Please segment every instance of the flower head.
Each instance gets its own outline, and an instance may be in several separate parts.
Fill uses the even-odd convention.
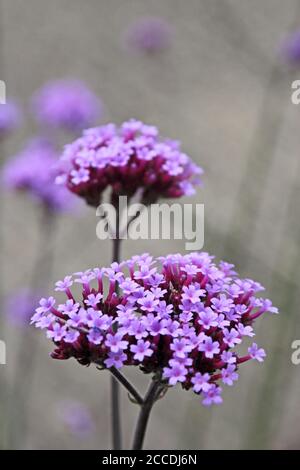
[[[156,127],[146,125],[139,121],[132,120],[124,123],[118,128],[112,124],[85,130],[80,138],[66,146],[60,161],[60,173],[56,183],[66,186],[69,190],[85,199],[87,203],[96,207],[99,205],[102,194],[107,187],[111,189],[112,197],[121,195],[132,197],[139,189],[142,193],[142,202],[145,204],[156,201],[159,197],[176,197],[193,194],[195,185],[200,184],[200,177],[202,170],[185,154],[181,150],[178,142],[162,139],[159,135]]]
[[[32,141],[16,156],[9,160],[4,167],[3,172],[3,181],[6,187],[10,189],[26,192],[35,200],[41,203],[49,209],[57,212],[73,210],[75,199],[64,187],[58,187],[55,183],[55,178],[57,174],[55,167],[57,163],[57,153],[47,140],[37,139]]]
[[[73,357],[82,364],[94,363],[105,368],[129,366],[137,366],[145,373],[155,373],[166,386],[172,386],[178,383],[186,390],[192,389],[196,394],[203,394],[203,404],[207,406],[222,403],[220,383],[232,386],[237,379],[239,365],[251,359],[262,361],[266,353],[254,343],[249,349],[248,356],[239,356],[235,348],[251,336],[255,319],[269,309],[275,309],[270,302],[254,302],[255,294],[263,288],[252,281],[239,279],[233,270],[229,273],[227,263],[216,264],[208,253],[193,253],[186,255],[170,255],[155,260],[148,255],[136,256],[120,264],[114,263],[109,268],[95,269],[69,276],[55,284],[60,296],[66,294],[67,300],[58,302],[52,297],[42,299],[31,321],[39,328],[46,328],[48,337],[54,342],[55,348],[52,357],[58,359],[66,359]],[[228,310],[241,306],[238,317],[225,321]],[[76,300],[72,291],[73,282],[81,286],[81,292]],[[239,295],[230,287],[239,284]],[[192,264],[198,269],[189,269]]]
[[[140,18],[139,20],[132,24],[127,33],[126,41],[129,47],[135,50],[147,53],[155,53],[164,50],[170,45],[171,37],[171,27],[163,18],[149,17],[147,18]]]
[[[44,125],[56,128],[62,128],[71,131],[78,131],[93,124],[102,114],[102,105],[100,101],[83,82],[73,79],[63,79],[49,82],[36,92],[32,100],[32,104],[33,110],[38,121]]]

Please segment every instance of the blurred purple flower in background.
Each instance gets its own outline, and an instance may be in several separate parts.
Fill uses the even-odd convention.
[[[101,100],[82,82],[76,79],[63,79],[52,81],[47,83],[35,93],[32,99],[32,108],[38,122],[44,125],[54,128],[61,128],[70,131],[78,131],[95,123],[101,116],[103,112]]]
[[[293,65],[297,65],[298,63],[300,66],[300,30],[295,30],[295,31],[285,38],[282,43],[280,48],[281,54],[283,59]]]
[[[130,48],[133,49],[148,53],[154,53],[166,49],[170,45],[171,39],[171,28],[167,21],[162,18],[156,17],[149,17],[147,18],[141,18],[131,25],[131,26],[127,32],[126,41]]]
[[[0,104],[0,140],[5,137],[15,129],[20,124],[21,116],[21,112],[17,104],[13,101],[9,101],[5,104]]]
[[[94,422],[90,411],[87,406],[80,402],[74,401],[67,401],[59,404],[58,409],[58,413],[61,419],[64,424],[73,435],[79,438],[89,438],[95,431],[96,427]]]
[[[64,187],[58,187],[55,183],[55,179],[57,172],[56,168],[58,156],[56,150],[48,141],[38,138],[29,142],[25,148],[17,155],[11,159],[5,164],[2,177],[5,187],[9,189],[27,192],[32,198],[42,203],[48,210],[62,212],[71,210],[75,208],[75,198]]]
[[[22,289],[18,292],[15,292],[7,297],[6,301],[5,312],[8,322],[16,326],[21,327],[26,327],[32,315],[32,310],[35,306],[40,294],[29,289]]]

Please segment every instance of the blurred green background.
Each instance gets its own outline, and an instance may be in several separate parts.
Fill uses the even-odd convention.
[[[291,82],[300,78],[300,66],[291,68],[281,60],[279,50],[282,39],[300,25],[300,0],[53,0],[47,3],[36,0],[0,0],[0,78],[6,82],[8,93],[26,105],[31,94],[47,80],[66,77],[75,77],[86,81],[105,103],[104,121],[118,122],[133,117],[158,126],[162,134],[182,141],[183,147],[205,170],[204,187],[191,199],[181,202],[205,202],[205,249],[218,257],[235,263],[240,274],[260,281],[267,289],[268,295],[280,309],[281,317],[260,319],[256,327],[258,344],[267,350],[268,356],[263,365],[252,363],[240,368],[240,381],[235,387],[225,389],[223,406],[213,409],[204,409],[197,397],[178,388],[173,390],[154,408],[145,446],[154,449],[240,449],[251,448],[300,449],[300,368],[291,363],[291,341],[300,338],[300,318],[298,310],[300,263],[300,208],[300,107],[291,103]],[[1,396],[0,410],[1,446],[7,447],[6,434],[8,427],[19,430],[18,412],[5,418],[10,396],[3,391],[14,379],[18,370],[19,397],[26,405],[26,427],[14,435],[10,445],[16,448],[47,449],[104,449],[110,447],[108,393],[109,389],[108,373],[82,367],[73,361],[60,362],[49,359],[50,343],[38,332],[26,333],[28,341],[40,341],[29,365],[20,368],[19,349],[24,332],[2,321],[0,335],[7,343],[7,366],[0,366]],[[36,207],[26,198],[4,193],[2,199],[1,229],[2,235],[1,284],[4,296],[24,286],[38,257],[39,224]],[[51,283],[69,273],[110,263],[110,242],[99,242],[95,234],[97,220],[93,210],[86,207],[80,217],[63,216],[57,223],[53,245],[54,261]],[[155,56],[130,53],[122,42],[129,25],[142,16],[158,16],[164,18],[172,27],[172,40],[169,48]],[[66,428],[57,409],[59,403],[68,400],[78,401],[88,406],[97,428],[88,438],[76,436]],[[153,255],[184,251],[184,241],[152,241],[124,242],[123,258],[148,250]],[[23,127],[1,146],[2,158],[10,158],[33,133],[33,123],[26,119]],[[124,442],[128,448],[137,409],[122,393]],[[143,389],[146,382],[136,371],[128,370],[128,376]],[[22,384],[30,380],[30,393],[22,397]]]

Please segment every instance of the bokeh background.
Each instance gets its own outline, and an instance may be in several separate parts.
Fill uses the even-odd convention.
[[[223,406],[205,410],[193,394],[174,389],[154,407],[145,447],[171,449],[300,449],[300,368],[291,363],[291,342],[300,337],[299,292],[300,258],[299,196],[300,158],[300,107],[291,103],[291,82],[300,78],[300,65],[288,63],[280,52],[281,42],[300,25],[300,0],[94,0],[53,0],[47,3],[36,0],[0,0],[0,78],[6,82],[8,93],[25,106],[33,92],[46,81],[66,77],[76,77],[86,82],[103,101],[105,108],[102,122],[118,122],[133,117],[158,126],[163,135],[182,140],[184,150],[205,169],[204,187],[192,198],[181,202],[205,202],[205,249],[225,260],[234,262],[241,274],[259,280],[267,289],[268,295],[280,309],[281,317],[266,318],[257,324],[257,343],[267,350],[268,356],[264,364],[252,363],[240,369],[240,382],[232,389],[226,388]],[[59,362],[49,358],[51,346],[39,332],[17,327],[5,318],[3,301],[0,336],[7,343],[7,366],[1,366],[0,440],[2,448],[59,449],[104,449],[110,447],[109,418],[109,373],[79,366],[75,361]],[[40,219],[38,208],[28,198],[3,191],[1,195],[2,293],[4,299],[25,286],[40,255]],[[54,235],[46,248],[53,254],[53,268],[49,274],[49,285],[69,273],[110,263],[110,243],[97,240],[95,231],[97,220],[93,209],[83,208],[80,214],[60,216],[56,222]],[[128,51],[123,38],[132,23],[146,16],[162,17],[171,26],[171,40],[168,48],[155,54]],[[149,241],[123,243],[123,258],[146,251],[154,255],[184,251],[184,241]],[[25,140],[37,131],[32,120],[26,115],[22,127],[1,144],[1,159],[7,160],[23,146]],[[122,392],[123,427],[126,447],[130,444],[137,409]],[[88,432],[70,418],[72,405],[80,409]],[[146,385],[145,378],[129,370],[128,376],[143,390]],[[22,361],[32,341],[37,342],[30,360]],[[10,392],[14,385],[19,392]]]

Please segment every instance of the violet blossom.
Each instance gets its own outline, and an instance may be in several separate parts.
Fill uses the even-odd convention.
[[[141,18],[131,25],[126,36],[126,41],[130,49],[131,49],[146,53],[156,53],[165,49],[170,45],[171,39],[171,28],[167,21],[162,18],[156,17]]]
[[[235,348],[254,334],[253,328],[255,320],[266,312],[277,313],[271,302],[255,296],[264,289],[261,285],[250,280],[239,279],[235,271],[228,271],[225,263],[216,264],[208,253],[201,252],[184,255],[170,255],[156,259],[145,254],[120,263],[113,263],[109,268],[93,269],[67,277],[56,283],[56,290],[67,299],[57,301],[52,297],[42,299],[31,321],[37,328],[46,329],[47,335],[54,343],[53,358],[63,360],[73,357],[82,365],[96,364],[101,368],[121,368],[125,366],[137,366],[145,373],[155,373],[166,387],[180,383],[185,390],[191,389],[202,396],[204,406],[222,403],[220,383],[231,386],[238,380],[238,369],[241,364],[252,359],[262,362],[266,353],[254,343],[248,349],[248,354],[242,356]],[[72,287],[78,280],[81,287],[81,293],[77,298]],[[240,313],[236,318],[231,315],[233,309]],[[235,285],[239,287],[239,295],[236,295]],[[183,310],[191,315],[182,317]],[[161,309],[161,302],[165,302],[165,307]],[[188,269],[192,265],[198,269]],[[152,274],[140,276],[146,272]],[[136,289],[140,295],[135,296]]]
[[[39,138],[31,141],[26,146],[20,153],[8,160],[4,166],[2,177],[4,185],[7,189],[14,190],[27,193],[33,199],[41,203],[47,208],[52,211],[62,212],[71,210],[75,208],[75,199],[64,187],[58,187],[55,183],[55,178],[57,174],[57,152],[49,142]]]
[[[43,125],[55,128],[60,128],[76,132],[95,123],[102,115],[102,103],[93,92],[89,89],[85,83],[75,79],[64,79],[52,81],[46,84],[33,95],[32,104],[33,111],[38,121]]]
[[[124,122],[119,129],[113,124],[108,124],[104,126],[85,130],[80,138],[66,146],[60,160],[60,173],[56,180],[58,184],[66,187],[72,192],[85,199],[88,204],[97,207],[106,188],[110,188],[112,200],[121,195],[132,197],[139,189],[142,193],[142,203],[147,204],[155,202],[159,197],[177,198],[186,195],[194,194],[196,185],[201,183],[200,175],[204,172],[200,167],[193,163],[189,156],[182,152],[178,141],[165,140],[160,137],[156,127],[147,125],[135,120]]]

